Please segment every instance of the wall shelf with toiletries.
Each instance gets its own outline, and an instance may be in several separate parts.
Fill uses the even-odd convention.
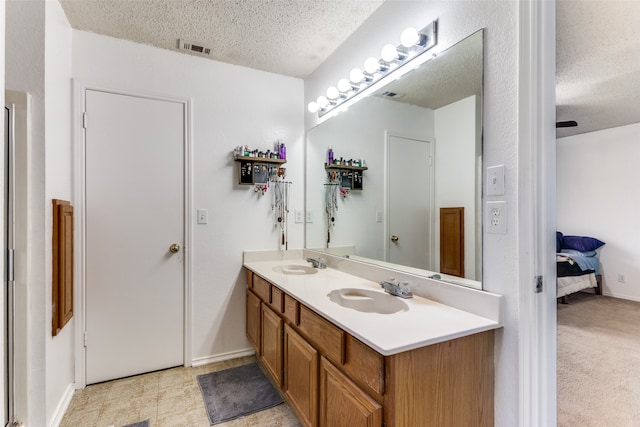
[[[286,145],[279,140],[275,144],[273,151],[269,150],[263,151],[256,149],[251,150],[248,146],[237,146],[233,152],[234,160],[239,163],[239,185],[262,185],[265,192],[268,182],[277,177],[283,179],[285,174],[285,169],[280,166],[286,163]]]
[[[363,171],[369,169],[365,166],[358,166],[340,163],[342,164],[332,164],[334,165],[325,164],[325,169],[328,173],[328,179],[329,183],[336,183],[340,185],[341,189],[348,190],[363,190]]]

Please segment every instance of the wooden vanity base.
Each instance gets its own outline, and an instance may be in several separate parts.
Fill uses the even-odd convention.
[[[494,422],[494,330],[487,331],[388,356],[383,356],[261,277],[247,270],[247,336],[254,347],[259,360],[286,397],[302,424],[309,427],[491,427]]]

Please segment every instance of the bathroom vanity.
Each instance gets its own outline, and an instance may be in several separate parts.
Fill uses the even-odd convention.
[[[384,293],[377,282],[332,268],[314,269],[300,256],[295,259],[253,259],[245,253],[246,291],[246,333],[260,362],[283,393],[304,426],[366,426],[370,427],[447,426],[493,426],[494,356],[494,330],[501,326],[498,317],[489,318],[418,296],[406,300]],[[493,306],[499,315],[499,296],[494,296]]]

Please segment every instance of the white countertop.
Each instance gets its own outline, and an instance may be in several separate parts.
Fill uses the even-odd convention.
[[[282,260],[245,261],[244,266],[272,283],[314,311],[371,347],[383,355],[387,356],[460,337],[501,327],[499,322],[418,296],[408,299],[400,299],[408,305],[408,310],[390,314],[368,313],[344,307],[331,301],[328,296],[331,290],[346,288],[358,288],[384,293],[378,283],[331,268],[320,269],[314,274],[301,275],[283,274],[280,267],[288,265],[310,266],[302,259],[286,259]]]

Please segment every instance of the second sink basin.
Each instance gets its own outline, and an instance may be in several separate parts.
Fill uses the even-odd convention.
[[[282,266],[278,266],[273,268],[274,271],[287,275],[306,275],[313,274],[317,273],[317,269],[313,267],[309,266],[301,265],[286,265]]]
[[[362,312],[382,314],[391,314],[403,311],[407,311],[409,308],[407,304],[397,297],[381,292],[371,290],[354,288],[345,288],[331,291],[328,296],[331,301],[346,308],[353,309]]]

